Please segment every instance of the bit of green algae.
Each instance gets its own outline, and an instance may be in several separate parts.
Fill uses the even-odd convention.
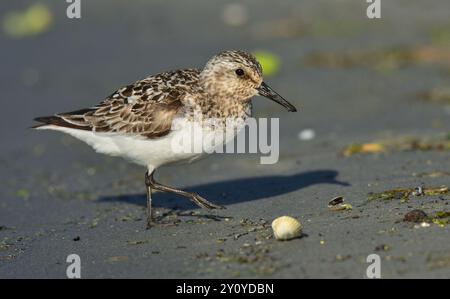
[[[348,157],[358,154],[374,154],[394,152],[405,151],[450,151],[450,141],[449,134],[429,137],[405,136],[376,140],[366,143],[353,143],[344,148],[341,153],[343,156]]]
[[[418,191],[414,188],[399,188],[376,193],[372,192],[368,194],[368,201],[381,200],[392,200],[397,199],[403,201],[408,201],[411,195],[416,194],[414,193]],[[438,196],[448,194],[450,193],[449,188],[445,186],[433,188],[423,188],[421,196]]]
[[[448,225],[450,222],[450,211],[437,211],[433,216],[429,217],[428,222],[430,222],[440,226],[440,227],[444,227]]]
[[[28,200],[30,196],[30,192],[26,189],[20,189],[16,192],[16,196],[19,198],[26,200]]]

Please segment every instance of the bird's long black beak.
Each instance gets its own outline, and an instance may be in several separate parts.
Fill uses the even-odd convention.
[[[259,95],[260,95],[269,99],[283,106],[290,112],[296,112],[297,110],[295,107],[277,93],[266,84],[266,83],[262,82],[262,84],[257,88]]]

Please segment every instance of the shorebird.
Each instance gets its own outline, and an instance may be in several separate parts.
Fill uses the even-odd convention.
[[[173,141],[193,132],[190,125],[194,124],[214,135],[223,133],[223,122],[212,124],[199,120],[198,115],[202,119],[231,119],[240,121],[235,132],[220,140],[225,144],[245,126],[245,120],[250,117],[252,108],[251,101],[252,97],[259,95],[270,99],[284,106],[288,111],[295,112],[296,108],[263,82],[263,72],[260,64],[253,55],[242,51],[222,51],[210,59],[202,70],[194,69],[187,69],[165,72],[151,76],[119,89],[97,105],[89,108],[42,117],[34,118],[40,123],[32,128],[62,131],[84,141],[98,152],[109,155],[122,157],[147,168],[145,175],[145,182],[147,193],[147,229],[153,224],[152,201],[152,190],[174,193],[186,197],[202,208],[217,209],[224,207],[212,203],[199,195],[163,185],[155,181],[154,176],[156,169],[164,165],[180,162],[191,162],[205,155],[206,151],[199,152],[174,150]]]

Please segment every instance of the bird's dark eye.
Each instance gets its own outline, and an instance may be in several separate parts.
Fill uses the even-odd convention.
[[[241,77],[242,76],[245,74],[244,70],[239,68],[240,69],[236,69],[235,73],[239,76]]]

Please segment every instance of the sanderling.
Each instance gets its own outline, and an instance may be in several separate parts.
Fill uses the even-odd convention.
[[[258,95],[266,97],[286,107],[288,111],[296,112],[296,108],[271,89],[267,84],[263,82],[261,65],[252,55],[242,51],[223,51],[209,60],[203,70],[187,69],[166,72],[151,76],[119,89],[94,107],[34,119],[41,123],[32,128],[56,130],[69,134],[87,143],[100,153],[123,157],[133,162],[146,167],[145,180],[147,192],[147,228],[153,223],[152,204],[152,190],[171,192],[188,198],[202,208],[215,209],[224,207],[211,203],[197,194],[183,191],[160,184],[154,180],[154,173],[158,167],[177,162],[191,162],[204,155],[204,152],[174,151],[172,141],[181,135],[192,134],[192,130],[187,131],[188,124],[198,123],[202,128],[206,126],[204,121],[200,123],[195,115],[199,115],[204,119],[212,118],[246,120],[251,114],[251,97]],[[244,125],[240,125],[238,130],[234,130],[233,138]],[[226,143],[231,138],[224,138],[221,142]],[[212,127],[218,131],[220,126]]]

